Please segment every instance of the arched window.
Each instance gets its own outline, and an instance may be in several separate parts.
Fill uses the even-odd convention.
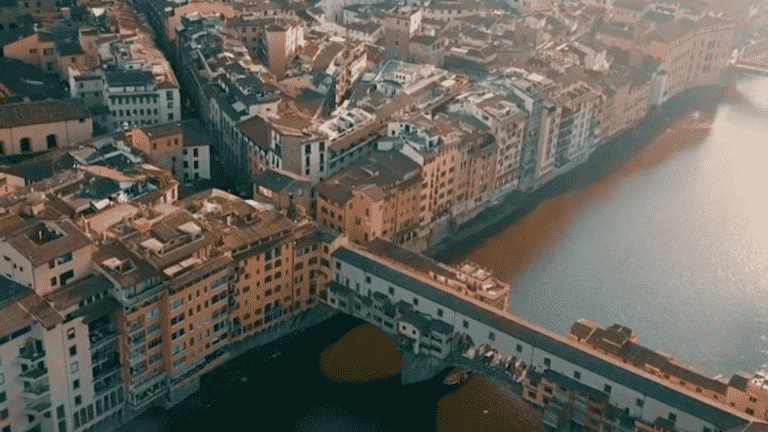
[[[47,147],[48,149],[52,149],[57,147],[57,139],[55,134],[52,134],[47,136],[46,141],[47,139]]]
[[[31,149],[30,139],[27,137],[20,139],[20,151],[23,152],[29,152]]]

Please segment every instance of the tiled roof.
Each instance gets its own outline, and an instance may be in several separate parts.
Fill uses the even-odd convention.
[[[408,157],[395,150],[372,153],[367,159],[344,170],[326,179],[315,187],[318,194],[337,203],[345,204],[352,196],[352,191],[360,189],[370,185],[375,185],[388,190],[392,186],[414,178],[418,179],[419,165]]]
[[[292,185],[298,181],[301,181],[287,174],[282,173],[275,170],[270,169],[253,176],[253,183],[256,185],[262,186],[275,191],[281,191]]]
[[[0,128],[16,127],[20,126],[52,123],[80,119],[88,119],[92,117],[81,100],[77,99],[67,99],[63,100],[54,100],[24,103],[8,104],[0,105]]]
[[[124,71],[109,71],[105,72],[105,78],[108,85],[112,87],[129,86],[146,86],[154,83],[154,77],[150,72],[142,70],[128,70]]]
[[[685,18],[671,23],[666,26],[655,31],[651,36],[657,38],[666,43],[672,43],[682,38],[695,30],[696,23],[689,19]]]
[[[104,276],[98,273],[89,275],[64,287],[57,290],[47,298],[57,310],[62,311],[96,294],[112,288],[112,283]]]
[[[7,243],[23,256],[31,262],[35,268],[65,254],[84,248],[93,244],[91,240],[77,229],[71,222],[65,220],[55,222],[64,232],[62,236],[42,244],[37,244],[32,241],[29,236],[38,229],[42,221],[26,228],[7,239]]]
[[[666,386],[650,376],[630,369],[570,343],[563,337],[526,320],[508,313],[500,313],[481,303],[434,287],[414,277],[399,272],[380,262],[347,247],[341,247],[333,253],[334,258],[359,268],[394,285],[400,286],[439,305],[449,308],[462,315],[472,317],[477,321],[553,355],[561,358],[581,368],[591,371],[640,393],[725,430],[742,429],[750,423],[747,416],[705,403],[699,399]]]

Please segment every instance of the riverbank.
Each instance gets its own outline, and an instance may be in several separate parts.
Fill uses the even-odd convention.
[[[711,116],[724,99],[738,97],[738,93],[733,90],[731,83],[722,87],[699,87],[687,90],[649,113],[640,124],[615,138],[597,149],[585,163],[554,179],[540,188],[530,193],[513,192],[495,206],[485,210],[469,222],[460,226],[457,230],[444,240],[425,252],[425,255],[442,262],[455,263],[477,248],[486,240],[504,230],[511,224],[527,215],[541,203],[551,198],[584,188],[617,171],[646,147],[657,140],[667,129],[695,111]],[[547,233],[548,226],[540,226],[541,233]],[[488,263],[482,262],[484,266],[492,268]]]

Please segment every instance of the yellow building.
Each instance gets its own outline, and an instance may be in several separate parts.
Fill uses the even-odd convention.
[[[732,51],[732,40],[736,30],[736,23],[728,19],[705,16],[695,21],[685,18],[671,23],[664,27],[651,32],[644,38],[644,49],[646,54],[661,61],[661,68],[668,73],[662,95],[663,101],[693,86],[714,84],[718,81]]]
[[[400,244],[416,236],[420,203],[421,182],[418,164],[410,158],[395,150],[375,152],[364,162],[350,167],[330,177],[317,185],[317,222],[347,235],[352,242],[358,243],[367,242],[380,237]]]

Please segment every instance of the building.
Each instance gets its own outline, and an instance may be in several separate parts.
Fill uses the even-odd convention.
[[[303,27],[299,25],[288,26],[284,25],[272,24],[264,27],[264,44],[266,48],[267,64],[271,72],[279,79],[284,76],[288,63],[295,55],[297,51],[305,44]]]
[[[385,15],[384,24],[384,51],[386,58],[394,58],[406,61],[410,60],[409,46],[410,40],[421,28],[422,10],[414,10],[408,7],[403,7],[390,12]]]
[[[163,125],[132,129],[129,134],[129,143],[148,157],[149,162],[169,171],[176,177],[185,181],[211,178],[210,157],[210,146],[204,130],[197,120],[187,120]]]
[[[642,20],[642,18],[649,6],[648,2],[636,0],[614,0],[612,6],[609,10],[609,21],[620,23],[632,24],[637,23]]]
[[[95,57],[85,52],[81,44],[87,40],[92,29],[80,28],[73,26],[69,23],[61,23],[47,29],[39,30],[7,44],[3,48],[4,55],[39,67],[49,72],[54,72],[64,79],[68,79],[71,69],[77,69],[96,66]]]
[[[72,99],[65,99],[0,105],[0,153],[10,155],[38,152],[61,147],[67,147],[92,138],[93,126],[92,116],[80,100]]]
[[[346,234],[353,243],[369,242],[377,238],[382,238],[401,244],[415,236],[414,232],[418,227],[419,210],[421,205],[421,181],[419,165],[408,157],[395,150],[373,152],[364,162],[352,166],[324,180],[316,186],[317,202],[317,221],[333,230]]]
[[[494,137],[499,150],[495,170],[495,193],[497,197],[508,193],[517,188],[520,177],[520,171],[523,139],[527,118],[525,112],[517,107],[509,98],[488,92],[480,95],[473,95],[464,99],[461,104],[452,105],[448,110],[465,112],[489,127],[489,131]]]
[[[113,129],[117,129],[126,124],[133,126],[145,126],[161,124],[176,121],[181,118],[181,105],[179,89],[177,85],[158,85],[152,73],[142,70],[126,70],[124,71],[104,71],[104,78],[105,87],[104,92],[112,118],[111,125]]]
[[[119,417],[124,401],[124,393],[118,382],[108,388],[94,387],[93,363],[90,350],[95,344],[89,323],[93,322],[89,313],[83,311],[73,318],[64,318],[58,309],[63,306],[58,298],[50,300],[53,305],[28,288],[1,277],[3,295],[2,312],[5,322],[0,339],[0,353],[4,361],[3,375],[6,385],[1,393],[5,403],[0,424],[4,430],[68,430],[96,424],[110,417]],[[98,294],[100,299],[109,287],[102,286]],[[109,343],[110,335],[104,332],[103,343]],[[105,395],[110,402],[106,407],[101,403]],[[99,403],[97,415],[94,402]],[[78,302],[72,308],[78,309]]]
[[[701,85],[711,85],[718,82],[732,51],[732,40],[736,30],[736,23],[728,19],[712,17],[707,15],[695,21],[688,18],[684,18],[652,31],[646,35],[643,43],[645,53],[661,62],[661,68],[666,74],[661,102],[691,87]]]
[[[308,214],[313,201],[311,196],[312,192],[311,181],[286,171],[271,169],[267,169],[253,177],[254,190],[253,195],[257,201],[271,204],[276,208],[280,210],[288,210],[293,204],[296,208],[301,207],[304,214]]]

